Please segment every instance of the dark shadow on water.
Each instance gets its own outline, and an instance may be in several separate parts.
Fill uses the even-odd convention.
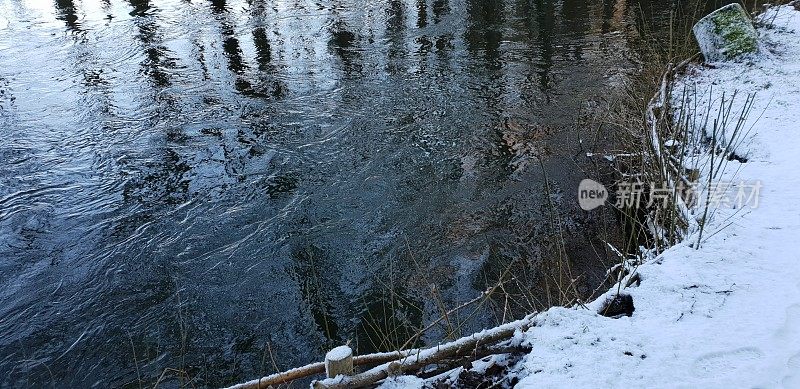
[[[76,13],[76,8],[73,0],[55,0],[55,6],[58,11],[57,18],[63,21],[71,31],[76,32],[81,32],[81,26],[78,21],[78,17]]]

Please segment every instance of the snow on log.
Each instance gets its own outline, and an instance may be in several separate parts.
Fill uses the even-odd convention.
[[[487,345],[510,339],[518,331],[523,332],[530,328],[534,313],[520,320],[509,323],[465,337],[452,342],[423,350],[402,359],[377,366],[362,373],[350,376],[340,376],[319,381],[314,381],[311,386],[315,389],[339,389],[363,387],[374,384],[391,376],[399,375],[416,370],[446,358],[472,354],[481,347]]]
[[[287,383],[295,380],[325,373],[325,362],[318,362],[268,376],[231,386],[225,389],[265,389],[274,386]],[[403,358],[418,353],[418,349],[379,353],[356,356],[353,359],[354,366],[370,365],[381,364]]]
[[[696,23],[692,29],[701,51],[707,62],[725,61],[734,59],[744,54],[758,53],[757,33],[749,16],[739,3],[734,3],[721,8],[706,16]]]
[[[351,348],[345,345],[339,346],[329,351],[325,357],[325,368],[327,377],[332,378],[341,375],[351,375],[353,372],[353,352]]]

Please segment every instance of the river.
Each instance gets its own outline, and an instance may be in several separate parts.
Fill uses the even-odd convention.
[[[576,184],[594,169],[585,154],[608,145],[595,112],[611,104],[637,66],[630,42],[639,25],[668,14],[668,3],[618,0],[317,0],[276,1],[221,0],[0,0],[0,387],[141,387],[160,383],[167,387],[225,385],[320,359],[329,347],[350,341],[359,352],[397,348],[420,326],[493,284],[510,262],[524,263],[533,276],[554,251],[568,256],[582,276],[575,290],[588,294],[614,259],[603,242],[615,233],[607,212],[581,212],[575,200]],[[459,321],[463,333],[511,318],[501,301]],[[431,344],[447,334],[440,328],[422,339]]]

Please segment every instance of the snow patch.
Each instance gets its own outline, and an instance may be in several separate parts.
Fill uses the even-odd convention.
[[[339,361],[353,355],[352,349],[348,346],[338,346],[329,351],[326,355],[326,360],[330,360]]]

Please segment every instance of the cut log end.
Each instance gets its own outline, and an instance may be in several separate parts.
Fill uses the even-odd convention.
[[[351,375],[353,372],[353,354],[352,349],[348,346],[339,346],[329,351],[325,357],[325,362],[326,374],[329,379],[340,375]]]

